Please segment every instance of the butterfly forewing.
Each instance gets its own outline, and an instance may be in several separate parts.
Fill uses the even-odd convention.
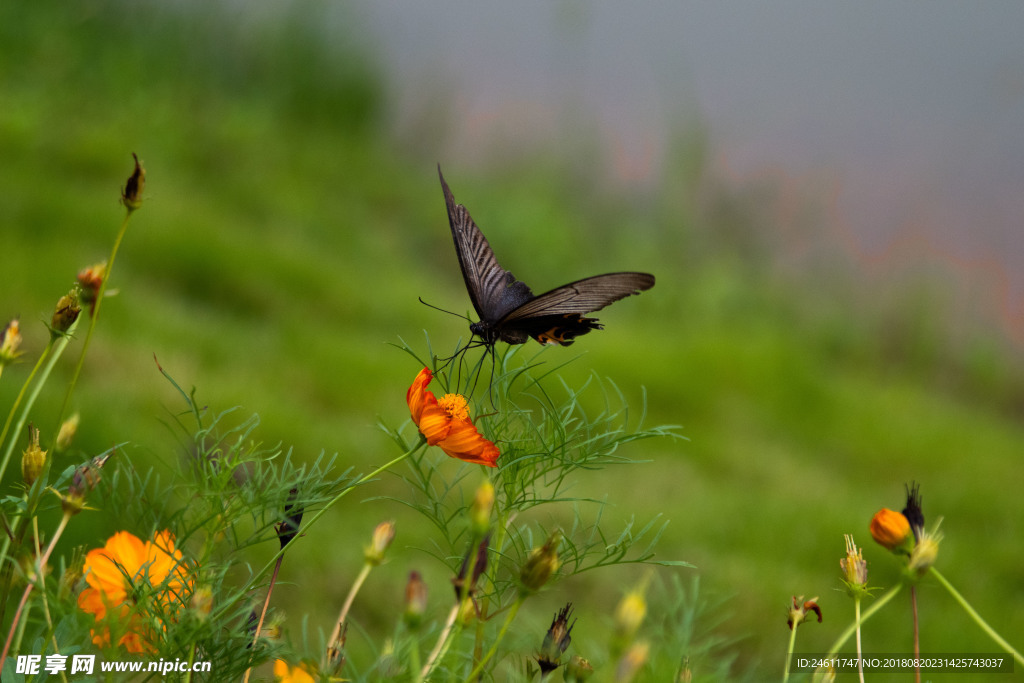
[[[439,167],[438,171],[444,194],[452,234],[467,290],[476,311],[481,320],[495,322],[533,297],[532,290],[499,265],[488,242],[464,206],[456,203]]]

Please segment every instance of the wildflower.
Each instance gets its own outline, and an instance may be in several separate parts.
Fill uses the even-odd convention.
[[[862,550],[855,545],[852,535],[845,535],[847,553],[846,557],[840,560],[840,566],[844,575],[844,582],[852,595],[866,593],[867,575],[867,564],[862,555]]]
[[[560,530],[555,530],[542,547],[533,549],[523,566],[520,575],[522,590],[527,593],[535,592],[540,589],[560,566],[557,550],[563,536]]]
[[[81,303],[90,307],[90,314],[94,314],[97,301],[105,279],[107,275],[107,265],[105,261],[88,267],[80,271],[77,276],[77,280],[80,288],[79,298]]]
[[[646,588],[645,582],[625,595],[616,608],[615,621],[615,629],[617,637],[623,642],[629,642],[637,632],[646,615],[647,607],[644,593]]]
[[[820,608],[817,603],[817,597],[804,601],[801,606],[800,602],[803,598],[803,596],[798,597],[792,596],[792,605],[789,611],[789,616],[787,623],[791,630],[802,624],[807,618],[808,612],[814,612],[817,616],[818,623],[822,622],[822,613]]]
[[[374,531],[371,544],[364,551],[364,558],[370,565],[377,566],[383,562],[385,552],[393,540],[395,535],[395,524],[392,520],[378,524]]]
[[[72,325],[77,319],[81,311],[79,304],[77,291],[73,290],[58,300],[51,322],[51,337],[58,337],[63,335],[68,332]]]
[[[19,348],[22,341],[22,337],[20,333],[19,319],[12,319],[0,333],[0,372],[4,366],[11,363],[21,355]]]
[[[549,629],[546,634],[540,652],[537,656],[537,661],[541,671],[541,678],[544,678],[560,666],[560,658],[571,642],[571,631],[576,622],[568,623],[572,609],[572,603],[567,603],[565,607],[556,614]]]
[[[41,449],[39,441],[39,430],[30,425],[29,427],[30,441],[22,456],[21,466],[22,468],[23,479],[27,487],[31,487],[42,473],[46,463],[46,458],[47,452]]]
[[[142,194],[145,184],[145,171],[135,153],[132,153],[135,163],[133,171],[122,191],[122,204],[125,206],[129,213],[141,207],[142,201]]]
[[[80,414],[76,413],[62,423],[55,444],[55,451],[59,453],[66,451],[70,446],[77,432],[80,420]]]
[[[411,571],[405,590],[405,611],[403,617],[407,627],[412,631],[418,628],[426,611],[427,605],[427,586],[418,571]]]
[[[885,508],[875,514],[870,523],[870,532],[874,540],[884,547],[896,553],[905,554],[909,553],[913,543],[911,526],[906,516],[902,513]]]
[[[175,548],[173,535],[167,530],[154,534],[153,540],[144,542],[127,531],[120,531],[109,538],[103,548],[91,550],[86,556],[83,569],[87,586],[78,596],[78,605],[85,612],[94,615],[97,624],[104,624],[101,628],[92,630],[92,641],[100,647],[109,646],[111,642],[110,626],[114,626],[120,637],[116,642],[132,653],[152,653],[156,651],[154,643],[158,635],[153,626],[154,622],[166,630],[163,620],[176,608],[180,606],[193,585],[180,551]]]
[[[283,660],[275,660],[273,671],[276,683],[315,683],[315,679],[306,665],[301,663],[293,667]]]
[[[426,388],[434,376],[428,368],[424,368],[417,376],[407,393],[407,401],[413,420],[429,445],[438,446],[448,455],[467,462],[495,467],[499,454],[497,447],[479,433],[469,416],[469,407],[464,397],[458,394],[446,394],[439,400]]]

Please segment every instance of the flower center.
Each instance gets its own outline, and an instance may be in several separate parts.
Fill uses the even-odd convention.
[[[447,414],[450,419],[461,420],[469,420],[469,408],[465,398],[461,395],[457,394],[445,394],[442,398],[438,400],[438,404]]]

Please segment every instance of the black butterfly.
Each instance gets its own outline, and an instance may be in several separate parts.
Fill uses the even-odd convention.
[[[651,288],[656,281],[653,275],[636,272],[622,272],[600,275],[579,280],[535,296],[527,285],[499,265],[488,242],[463,205],[457,204],[438,166],[439,175],[445,198],[453,239],[468,292],[480,320],[470,325],[471,332],[480,338],[482,345],[492,348],[498,340],[511,344],[521,344],[531,337],[542,344],[570,345],[576,337],[602,327],[595,318],[583,317],[618,300]]]

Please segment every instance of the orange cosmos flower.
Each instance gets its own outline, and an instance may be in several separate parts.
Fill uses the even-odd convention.
[[[152,541],[144,542],[128,532],[122,531],[109,538],[103,548],[91,550],[86,556],[83,571],[88,586],[79,594],[78,605],[84,611],[94,615],[97,623],[106,622],[102,630],[92,630],[93,642],[100,647],[109,646],[111,639],[109,627],[114,624],[116,632],[123,634],[116,643],[134,653],[153,653],[156,636],[153,623],[163,626],[161,619],[182,605],[187,593],[191,593],[193,581],[186,571],[180,550],[175,549],[173,535],[167,531],[156,533]]]
[[[472,463],[495,467],[499,452],[494,444],[480,435],[469,416],[469,408],[465,398],[458,394],[446,394],[439,400],[426,388],[433,378],[431,371],[425,367],[417,376],[407,393],[407,401],[413,420],[427,441],[428,445],[438,446],[450,456]]]
[[[294,667],[290,667],[286,661],[278,659],[274,664],[273,670],[276,683],[315,683],[315,679],[304,664],[300,664]]]

